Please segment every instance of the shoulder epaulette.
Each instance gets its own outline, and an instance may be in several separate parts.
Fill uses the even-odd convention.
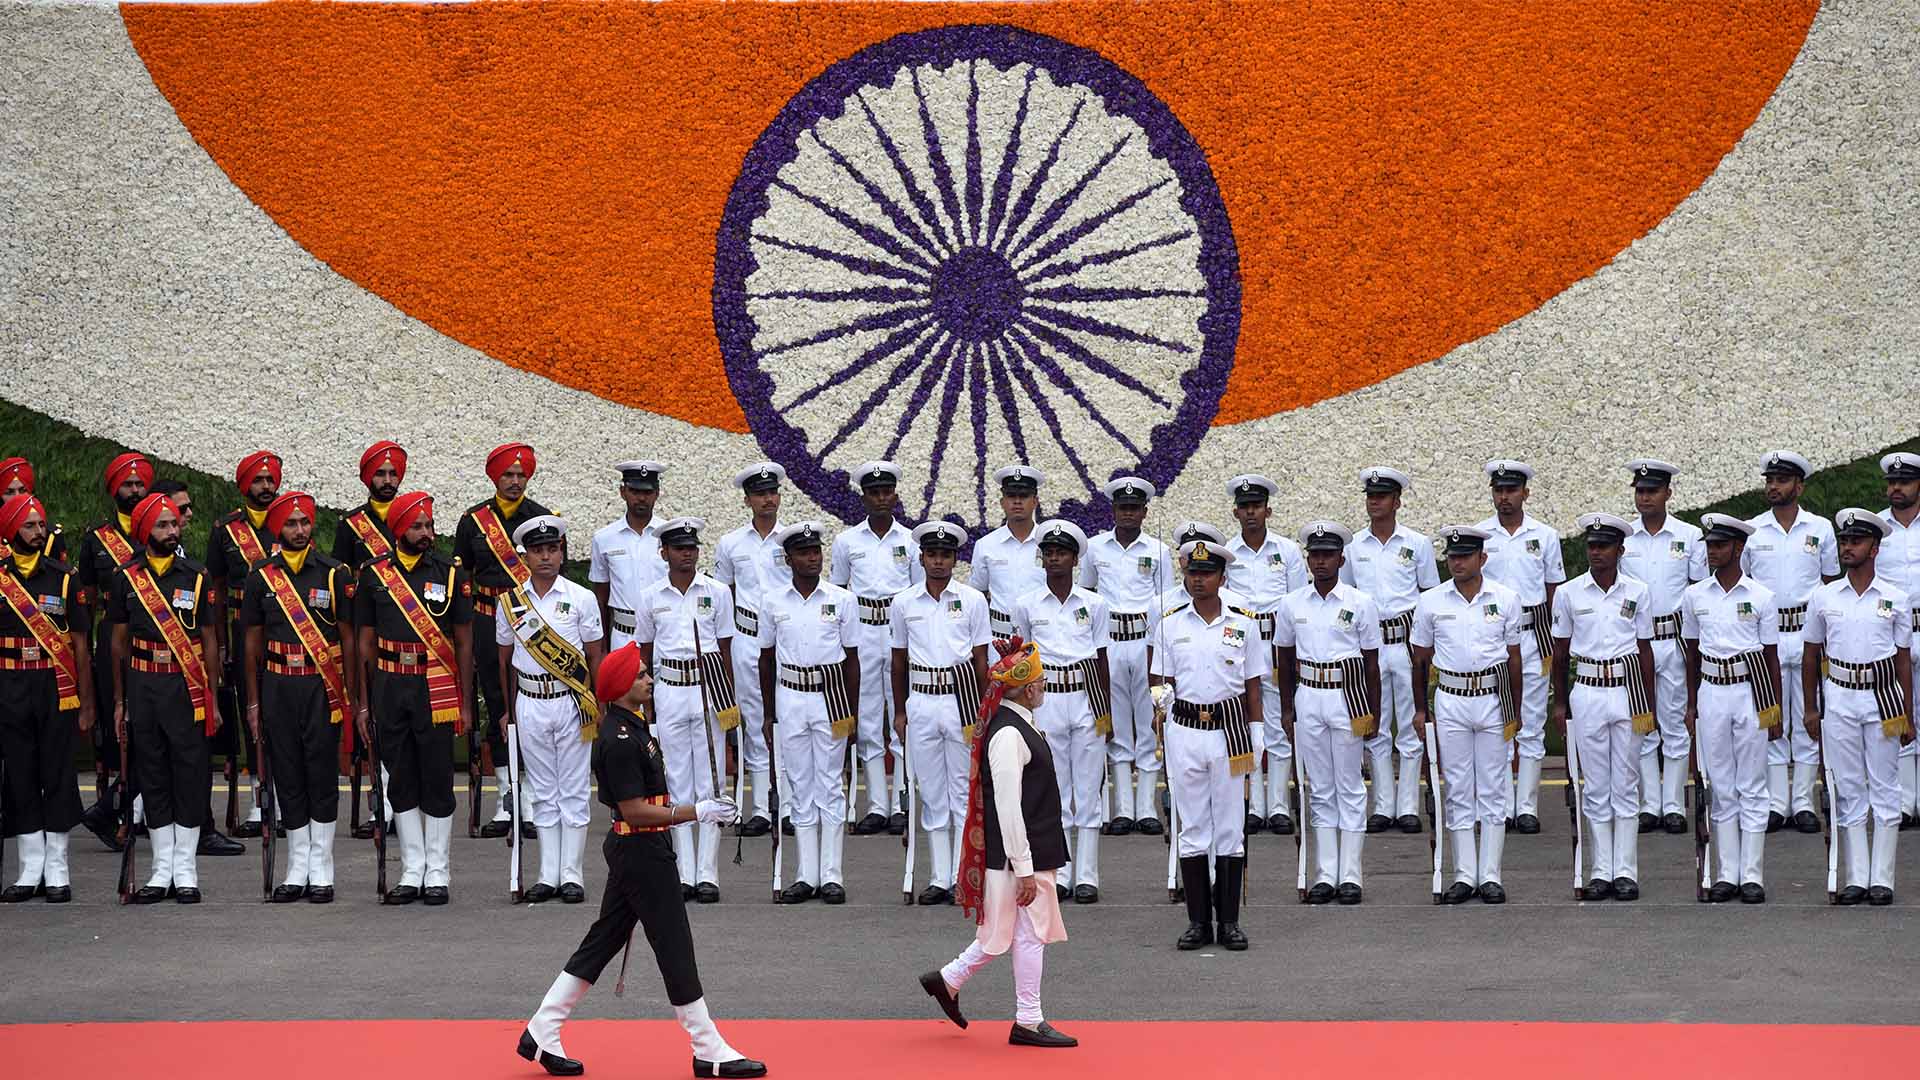
[[[1247,608],[1232,605],[1228,605],[1230,610],[1247,618],[1257,620],[1259,615]]]
[[[244,509],[235,509],[216,519],[216,524],[225,525],[244,516]]]
[[[1163,618],[1170,617],[1177,614],[1191,606],[1191,600],[1174,605],[1163,612]]]

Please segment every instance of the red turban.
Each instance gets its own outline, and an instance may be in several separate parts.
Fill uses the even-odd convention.
[[[297,510],[305,514],[311,522],[315,517],[316,507],[314,499],[308,494],[301,492],[284,492],[277,496],[269,506],[266,515],[265,524],[269,534],[278,538],[288,517]]]
[[[155,474],[152,465],[142,454],[135,452],[120,454],[108,464],[104,475],[106,491],[111,496],[130,476],[138,476],[146,486],[152,486]]]
[[[536,468],[536,458],[533,450],[528,444],[520,442],[510,442],[497,447],[489,453],[486,463],[486,471],[490,479],[497,482],[511,464],[518,462],[522,467],[527,477],[531,478]]]
[[[607,654],[602,661],[597,671],[595,681],[595,697],[602,702],[609,702],[624,696],[634,684],[641,670],[641,655],[636,643],[631,642]]]
[[[0,511],[0,544],[9,544],[14,540],[30,514],[37,512],[45,519],[45,510],[43,504],[34,496],[27,494],[7,501]]]
[[[397,537],[405,533],[419,516],[432,517],[432,496],[422,492],[410,492],[396,496],[388,510],[387,521],[393,533]]]
[[[270,475],[276,488],[280,485],[282,476],[282,464],[279,456],[269,451],[255,451],[241,460],[236,471],[236,484],[244,491],[263,470]]]
[[[35,472],[27,459],[20,457],[11,457],[0,461],[0,491],[4,490],[13,477],[19,477],[29,495],[35,489]]]
[[[408,453],[398,443],[391,440],[381,440],[368,447],[361,457],[359,465],[359,474],[363,484],[371,485],[373,474],[383,462],[392,461],[398,473],[398,480],[403,480],[406,472]]]
[[[146,495],[136,506],[130,516],[132,529],[131,538],[135,543],[143,546],[147,543],[152,527],[162,511],[171,511],[178,515],[178,510],[169,497],[160,493]]]

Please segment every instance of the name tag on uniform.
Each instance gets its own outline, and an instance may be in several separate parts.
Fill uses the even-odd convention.
[[[1050,625],[1050,619],[1044,618],[1036,618],[1030,621],[1033,627],[1042,627]]]
[[[60,615],[64,613],[66,607],[64,598],[56,595],[44,595],[39,598],[39,606],[42,611],[50,615]]]
[[[195,595],[191,589],[178,589],[173,592],[172,604],[175,609],[191,611],[195,605]]]
[[[443,602],[447,600],[448,596],[445,584],[438,582],[428,582],[422,590],[422,598],[428,602]]]
[[[1433,617],[1435,622],[1453,621],[1457,617],[1451,613],[1436,613]]]
[[[308,598],[308,606],[319,608],[331,608],[331,595],[328,589],[309,589]]]
[[[1592,614],[1594,609],[1590,608],[1577,608],[1573,611],[1575,616],[1584,616]]]
[[[1774,545],[1770,543],[1758,543],[1751,545],[1754,550],[1762,552],[1770,552],[1774,549]]]
[[[609,549],[606,554],[609,559],[616,558],[627,558],[631,553],[625,549]],[[623,734],[618,737],[627,737]]]

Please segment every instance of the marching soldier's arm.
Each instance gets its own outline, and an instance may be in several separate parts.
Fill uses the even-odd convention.
[[[1552,715],[1565,736],[1569,715],[1569,673],[1571,638],[1556,635],[1552,639],[1551,673],[1553,701]]]
[[[246,626],[244,638],[245,651],[242,678],[245,701],[250,723],[257,737],[258,718],[257,714],[260,708],[260,669],[264,663],[265,641],[263,625]]]
[[[1257,676],[1246,679],[1244,684],[1245,688],[1247,714],[1249,718],[1263,715],[1263,709],[1261,678]]]
[[[462,736],[473,722],[473,638],[471,621],[455,624],[453,633],[456,652],[456,676],[459,686],[459,719],[456,724],[455,737]]]
[[[987,653],[987,645],[975,645],[972,650],[972,659],[979,692],[984,695],[987,685],[987,672],[988,668]]]
[[[219,631],[208,622],[219,622],[219,619],[206,619],[207,612],[203,611],[202,620],[199,630],[201,641],[201,661],[207,682],[207,686],[211,688],[217,686],[216,678],[218,671],[216,664]]]
[[[1686,688],[1686,703],[1684,717],[1690,736],[1693,732],[1698,706],[1698,687],[1701,669],[1701,656],[1698,636],[1689,638],[1683,638],[1685,648]]]
[[[602,626],[611,628],[613,624],[611,617],[610,600],[610,583],[601,581],[590,581],[591,590],[595,598]]]
[[[1435,648],[1409,643],[1412,693],[1416,722],[1423,726],[1430,724],[1429,705],[1429,676]]]
[[[894,647],[891,651],[890,678],[896,730],[904,737],[906,728],[906,704],[908,689],[908,650],[903,647]]]
[[[1277,645],[1273,647],[1275,658],[1274,676],[1280,701],[1282,725],[1290,741],[1293,736],[1296,697],[1297,649],[1293,644]]]
[[[1378,733],[1382,717],[1381,684],[1379,662],[1379,653],[1377,649],[1364,649],[1362,653],[1365,672],[1366,695],[1369,711],[1374,718],[1375,733]]]
[[[764,704],[763,713],[763,736],[771,742],[776,721],[775,649],[770,645],[760,649],[757,667],[757,676]]]
[[[1782,694],[1783,682],[1777,644],[1766,644],[1762,646],[1765,659],[1766,676],[1774,692],[1774,701],[1779,702],[1785,700]],[[1783,737],[1786,724],[1782,722],[1773,725],[1767,729],[1770,742]],[[1805,700],[1805,711],[1811,713],[1817,710],[1819,698],[1813,697]],[[1815,691],[1819,690],[1816,682]]]
[[[356,626],[353,632],[358,657],[364,657],[367,668],[355,673],[361,678],[360,693],[356,699],[356,723],[363,741],[369,740],[371,736],[369,720],[372,694],[370,669],[375,652],[375,631],[373,623],[370,619]]]
[[[621,801],[617,808],[623,821],[633,828],[656,828],[694,822],[697,818],[697,812],[692,804],[681,804],[662,806],[650,802],[645,798],[635,798]]]
[[[505,701],[505,715],[508,722],[513,722],[518,693],[518,680],[512,663],[513,645],[496,645],[496,661],[499,672],[499,678]],[[497,610],[505,611],[504,604]]]

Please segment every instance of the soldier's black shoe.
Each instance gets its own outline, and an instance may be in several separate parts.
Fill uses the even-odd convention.
[[[1062,1033],[1052,1027],[1049,1023],[1042,1021],[1036,1028],[1025,1027],[1016,1022],[1010,1026],[1009,1045],[1029,1046],[1048,1048],[1069,1048],[1079,1046],[1077,1039]]]
[[[202,830],[196,849],[198,855],[207,856],[235,856],[244,854],[247,850],[245,845],[227,836],[214,827],[210,825]],[[254,823],[256,830],[256,836],[258,823]],[[236,829],[236,833],[241,833],[241,829]]]
[[[1484,882],[1479,887],[1477,891],[1479,897],[1483,903],[1492,904],[1503,904],[1506,900],[1506,895],[1502,884],[1495,882]]]
[[[1677,812],[1664,814],[1661,820],[1661,828],[1668,834],[1679,835],[1688,831],[1688,822],[1685,816]]]
[[[1134,820],[1134,831],[1145,835],[1158,836],[1164,834],[1164,827],[1157,817],[1147,816]]]
[[[1868,889],[1868,903],[1872,906],[1886,906],[1891,904],[1893,899],[1893,891],[1891,887],[1875,885]],[[48,898],[51,900],[51,889]]]
[[[558,894],[554,886],[543,882],[538,882],[524,892],[523,899],[524,903],[543,903],[553,899]]]
[[[111,804],[103,797],[95,802],[83,815],[81,822],[98,840],[110,850],[117,852],[123,848],[117,832],[118,818]]]
[[[794,904],[803,903],[815,898],[817,893],[813,885],[797,880],[783,889],[780,895],[781,903],[786,904]]]
[[[1362,887],[1358,883],[1350,882],[1342,882],[1336,890],[1336,898],[1339,904],[1346,905],[1356,905],[1362,903],[1363,897]]]
[[[1802,834],[1815,834],[1821,832],[1821,827],[1815,814],[1810,810],[1802,810],[1795,814],[1792,819],[1793,827]]]
[[[1709,901],[1713,903],[1724,903],[1734,899],[1739,895],[1739,887],[1730,881],[1716,881],[1711,887],[1708,894]]]
[[[389,890],[384,901],[390,905],[401,905],[410,904],[421,898],[421,891],[419,887],[405,884],[400,884]]]
[[[1784,827],[1786,820],[1785,816],[1781,813],[1776,811],[1770,811],[1768,817],[1766,832],[1770,834],[1780,831]]]
[[[749,1078],[765,1076],[768,1070],[765,1064],[756,1060],[741,1058],[715,1063],[696,1058],[693,1061],[693,1073],[696,1078]]]
[[[847,898],[847,892],[842,884],[835,882],[827,882],[820,888],[820,898],[827,905],[840,905],[845,903]]]
[[[1386,832],[1394,820],[1383,814],[1375,813],[1368,816],[1365,827],[1366,834],[1378,834]]]
[[[262,830],[262,823],[258,820],[243,820],[235,826],[233,836],[234,838],[248,839],[260,837]],[[203,844],[208,836],[217,835],[217,831],[210,827],[201,835]]]
[[[275,830],[275,837],[283,839],[287,836],[287,830],[283,824],[276,823]]]
[[[1223,922],[1218,925],[1218,940],[1220,945],[1229,951],[1246,951],[1249,946],[1248,938],[1237,923]]]
[[[1476,894],[1475,886],[1467,882],[1455,880],[1442,895],[1441,900],[1443,904],[1454,905],[1463,904],[1474,898]]]
[[[0,903],[17,903],[24,902],[33,898],[40,893],[41,889],[39,885],[25,885],[16,884],[6,886],[0,890]]]
[[[1638,817],[1638,833],[1643,834],[1650,834],[1660,827],[1661,821],[1660,817],[1652,813],[1642,811]]]
[[[1245,817],[1244,830],[1245,835],[1256,835],[1264,829],[1264,820],[1258,815],[1249,812]]]
[[[1863,887],[1856,885],[1848,885],[1837,892],[1834,903],[1844,906],[1854,906],[1867,899],[1867,890]]]
[[[1268,830],[1277,835],[1292,835],[1295,828],[1294,822],[1286,813],[1277,813],[1270,816],[1266,823]]]
[[[695,893],[694,885],[683,882],[680,887],[681,893],[681,897],[684,902],[694,899]]]
[[[485,821],[480,828],[480,834],[481,838],[495,839],[508,836],[512,827],[511,818]]]
[[[1078,904],[1091,904],[1098,903],[1100,899],[1099,887],[1084,883],[1075,887],[1072,894],[1074,902]]]
[[[1504,820],[1503,826],[1505,832],[1514,832],[1516,825],[1515,818],[1511,816],[1507,816]]]
[[[450,899],[450,892],[448,886],[428,886],[421,889],[421,898],[423,903],[429,906],[439,906],[446,905]]]
[[[1739,890],[1739,897],[1741,902],[1747,904],[1757,904],[1765,902],[1766,896],[1764,888],[1761,884],[1753,882],[1741,883]]]
[[[968,1026],[968,1021],[959,1008],[957,999],[945,984],[943,975],[937,970],[926,972],[919,976],[919,981],[924,991],[938,1003],[946,1017],[962,1030]]]
[[[1318,905],[1330,903],[1335,898],[1336,890],[1330,882],[1317,882],[1307,890],[1305,902],[1309,904]]]
[[[145,885],[134,891],[130,897],[130,902],[134,904],[143,905],[158,903],[168,898],[169,889],[165,886]]]
[[[907,827],[907,814],[903,811],[897,811],[888,818],[887,831],[889,835],[899,836],[904,835]]]
[[[365,840],[373,839],[375,832],[375,825],[373,821],[369,820],[352,827],[351,834],[354,839]]]
[[[330,885],[309,885],[305,891],[305,895],[308,902],[316,904],[324,904],[331,903],[334,898],[334,887]]]
[[[1522,813],[1515,820],[1514,830],[1523,835],[1535,835],[1541,831],[1540,821],[1536,815],[1529,813]]]
[[[792,837],[796,835],[795,829],[790,817],[782,817],[780,828],[783,836],[788,837]]]
[[[1071,889],[1064,884],[1056,883],[1056,896],[1058,901],[1062,902],[1066,902],[1070,900],[1072,895]]]
[[[305,897],[306,889],[305,885],[281,884],[273,889],[271,896],[271,903],[282,904],[295,902]]]
[[[1103,835],[1118,836],[1128,835],[1135,831],[1135,822],[1131,817],[1117,816],[1103,826],[1102,831]]]
[[[1900,831],[1909,831],[1916,827],[1920,822],[1911,812],[1902,811],[1900,822],[1898,827]],[[98,835],[97,829],[95,834]]]
[[[937,906],[950,904],[952,900],[952,893],[946,888],[930,884],[920,892],[917,898],[917,903],[922,906]]]
[[[45,891],[45,901],[50,904],[62,904],[70,902],[72,894],[70,886],[50,886]]]
[[[530,822],[522,821],[520,828],[521,836],[522,840],[529,841],[536,841],[538,838],[538,829]]]
[[[1213,943],[1213,934],[1211,925],[1207,923],[1190,923],[1189,927],[1180,935],[1176,942],[1176,948],[1182,951],[1193,951]]]
[[[1589,882],[1583,891],[1582,899],[1589,901],[1599,901],[1613,898],[1615,891],[1612,882],[1606,879],[1596,877]]]
[[[179,887],[174,890],[174,899],[177,904],[199,904],[202,899],[201,891],[196,887]]]
[[[888,821],[886,816],[876,812],[870,812],[853,825],[851,832],[855,835],[860,836],[874,835],[882,833],[887,829]]]
[[[584,1073],[584,1064],[577,1060],[547,1053],[539,1048],[530,1031],[524,1029],[515,1051],[524,1059],[537,1062],[549,1075],[564,1076],[576,1076]]]
[[[1636,901],[1639,897],[1640,891],[1636,881],[1630,877],[1621,876],[1613,879],[1613,898],[1618,901]]]
[[[585,902],[586,896],[583,885],[577,882],[563,882],[558,891],[559,898],[563,903],[574,904]]]
[[[1418,815],[1412,814],[1406,814],[1399,817],[1396,822],[1399,831],[1404,834],[1420,834],[1423,830],[1423,825]]]
[[[749,838],[755,838],[765,836],[771,832],[772,824],[768,818],[756,814],[741,824],[738,830],[738,835]]]
[[[695,887],[695,899],[698,903],[705,904],[717,903],[720,899],[720,891],[718,885],[712,882],[700,882]]]

